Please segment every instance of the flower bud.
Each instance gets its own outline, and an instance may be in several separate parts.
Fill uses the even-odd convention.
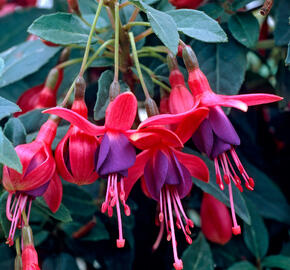
[[[33,234],[31,227],[27,225],[24,225],[22,229],[22,238],[23,246],[24,248],[29,245],[34,245]]]
[[[21,270],[23,269],[22,264],[22,260],[21,255],[17,254],[14,261],[14,270]]]
[[[168,53],[167,58],[167,63],[170,71],[175,70],[173,69],[178,69],[178,64],[176,58],[172,53]]]
[[[120,86],[119,82],[114,80],[111,84],[109,90],[110,101],[113,101],[120,93]]]
[[[69,8],[70,12],[77,13],[75,14],[79,15],[81,14],[79,9],[78,0],[67,0],[67,1]]]
[[[194,9],[198,7],[203,3],[201,2],[206,2],[203,0],[170,0],[170,3],[178,9],[183,8]]]
[[[214,197],[208,193],[204,193],[203,196],[201,208],[201,221],[202,231],[207,239],[215,243],[223,245],[230,241],[232,234],[232,223],[229,211],[226,206]]]
[[[86,83],[83,77],[82,76],[78,76],[75,83],[75,100],[84,100],[85,93],[86,87]]]
[[[190,46],[185,46],[183,49],[182,54],[183,60],[185,64],[188,71],[193,71],[195,69],[199,68],[199,66],[197,58],[194,52]]]
[[[71,49],[68,47],[67,47],[63,49],[59,58],[58,63],[62,63],[68,60],[70,56]]]
[[[39,266],[38,265],[38,256],[33,244],[32,246],[31,244],[26,246],[25,246],[22,253],[22,258],[23,270],[40,270]]]
[[[159,113],[158,107],[157,106],[154,100],[150,97],[149,97],[147,98],[146,98],[145,102],[145,106],[148,117],[155,116],[153,115],[158,115]]]

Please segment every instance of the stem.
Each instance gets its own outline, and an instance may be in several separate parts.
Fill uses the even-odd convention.
[[[131,45],[133,56],[135,64],[140,81],[143,90],[146,98],[150,98],[150,96],[144,80],[141,70],[139,60],[137,54],[136,46],[135,44],[134,37],[132,32],[130,32],[129,35],[129,37]]]
[[[18,236],[15,241],[16,251],[17,255],[20,255],[21,256],[20,242],[20,238]]]
[[[120,9],[125,7],[131,4],[129,1],[127,1],[121,4],[120,5]]]
[[[115,49],[114,56],[114,81],[118,81],[119,69],[119,25],[120,27],[119,18],[119,4],[117,1],[115,4],[115,40],[115,46],[114,51]]]
[[[148,29],[142,33],[136,36],[135,38],[135,42],[137,42],[149,35],[153,33],[153,32],[152,28],[150,28]]]
[[[25,208],[22,212],[22,217],[25,225],[28,226],[28,222],[27,217],[25,212]]]
[[[169,88],[166,84],[165,84],[154,77],[151,78],[154,83],[158,85],[169,93],[171,92],[170,86]]]
[[[153,57],[159,59],[161,62],[166,63],[166,58],[157,53],[153,52],[149,53],[150,52],[146,53],[147,52],[143,53],[145,52],[139,53],[138,51],[138,57]]]
[[[76,80],[76,78],[75,78],[67,93],[65,97],[60,105],[60,107],[65,107],[74,89],[75,84]]]
[[[56,68],[61,69],[69,66],[74,64],[82,62],[82,59],[84,58],[74,58],[76,59],[72,59],[61,63],[56,66]]]
[[[135,7],[135,8],[128,22],[132,22],[136,20],[135,19],[137,18],[137,14],[138,15],[140,10],[138,9],[140,8]]]
[[[273,39],[268,39],[270,40],[265,40],[259,41],[256,45],[255,49],[270,49],[274,47],[275,47],[275,43]]]
[[[123,27],[128,30],[132,27],[135,26],[146,26],[150,27],[151,26],[149,22],[135,21],[131,22],[129,22]]]
[[[85,18],[81,15],[78,16],[82,21],[83,22],[89,27],[91,27],[90,23],[84,19]]]
[[[93,23],[91,27],[90,32],[87,43],[84,56],[83,59],[82,64],[79,75],[82,77],[84,72],[86,63],[88,58],[90,47],[94,31],[95,31],[96,24],[100,14],[102,6],[103,6],[103,0],[100,0],[95,16]]]

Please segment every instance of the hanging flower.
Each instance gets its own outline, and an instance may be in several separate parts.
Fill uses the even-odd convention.
[[[186,8],[191,9],[195,9],[201,5],[204,0],[169,0],[171,4],[177,8],[177,9]]]
[[[98,150],[96,154],[96,172],[102,177],[107,177],[108,179],[107,189],[105,201],[102,205],[101,211],[104,213],[108,212],[109,217],[113,215],[113,207],[116,207],[119,231],[119,237],[117,240],[117,247],[123,247],[125,244],[125,239],[123,238],[122,223],[120,208],[120,200],[124,207],[125,215],[130,216],[130,207],[125,203],[124,178],[128,173],[128,169],[134,164],[136,157],[135,149],[129,140],[129,137],[132,132],[130,129],[133,124],[136,115],[137,107],[137,101],[134,95],[130,92],[126,92],[115,98],[115,100],[110,103],[106,111],[105,126],[97,126],[91,123],[85,118],[79,114],[70,110],[63,108],[54,108],[46,110],[45,113],[55,114],[70,122],[87,134],[93,136],[102,136]],[[117,188],[118,180],[120,183],[120,189]]]
[[[73,183],[80,185],[91,184],[99,177],[95,169],[96,160],[96,154],[99,143],[97,137],[88,135],[76,126],[71,125],[68,131],[58,145],[55,152],[55,158],[58,171],[62,178],[67,181]],[[84,100],[85,88],[85,82],[83,78],[79,77],[76,82],[75,98],[71,110],[87,119],[88,115],[88,111]]]
[[[195,156],[183,153],[177,149],[183,148],[183,143],[176,134],[169,130],[162,127],[151,126],[144,129],[140,129],[130,137],[135,146],[143,150],[137,157],[135,164],[129,170],[128,176],[125,180],[125,191],[127,195],[137,180],[142,177],[142,184],[145,194],[158,202],[159,208],[159,213],[160,231],[157,240],[153,247],[156,250],[161,240],[165,226],[167,234],[167,240],[172,242],[174,261],[173,265],[176,270],[183,269],[183,263],[179,258],[177,252],[174,222],[174,218],[173,213],[175,213],[176,219],[176,227],[182,230],[188,243],[191,244],[192,240],[189,235],[191,234],[190,230],[193,226],[193,222],[188,218],[182,206],[181,199],[188,195],[192,187],[192,176],[200,180],[207,182],[209,181],[209,173],[206,165],[201,159]],[[200,109],[193,113],[197,125],[207,115],[207,110]]]
[[[203,196],[201,206],[201,225],[202,231],[206,238],[211,241],[215,243],[223,245],[230,241],[232,234],[232,223],[229,211],[225,205],[221,202],[211,195],[207,193],[203,193]]]
[[[25,209],[28,204],[28,220],[30,215],[31,204],[34,199],[39,196],[43,196],[52,212],[56,212],[60,204],[62,196],[62,187],[60,179],[56,173],[54,159],[51,150],[51,145],[56,133],[57,126],[56,122],[52,120],[49,120],[43,124],[35,140],[28,144],[18,145],[15,149],[19,157],[22,164],[23,170],[22,174],[6,166],[3,167],[3,177],[2,182],[4,187],[9,194],[8,195],[6,207],[6,213],[7,219],[11,221],[11,225],[9,235],[7,242],[10,246],[14,244],[14,236],[17,226],[21,224],[21,214]]]

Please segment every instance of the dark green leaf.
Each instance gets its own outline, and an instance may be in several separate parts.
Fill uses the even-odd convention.
[[[250,163],[243,159],[242,160],[243,164],[246,169],[248,174],[255,180],[255,186],[254,191],[249,191],[245,188],[245,194],[247,198],[255,205],[259,206],[257,208],[257,212],[264,217],[274,219],[278,221],[283,222],[290,224],[290,218],[289,216],[290,208],[285,197],[276,184],[265,174]]]
[[[5,67],[4,61],[1,57],[0,60],[0,77],[2,74],[3,69],[4,71],[4,65]]]
[[[260,31],[259,24],[256,18],[250,13],[237,13],[231,17],[228,23],[229,30],[230,30],[235,39],[245,46],[250,48],[255,46],[258,40]]]
[[[3,87],[7,85],[17,81],[38,70],[45,64],[58,52],[60,48],[54,47],[49,47],[44,44],[39,40],[33,41],[27,41],[21,44],[1,53],[0,56],[5,61],[5,66],[0,78],[0,87]]]
[[[194,38],[201,41],[208,42],[227,42],[227,35],[216,21],[201,11],[190,9],[180,9],[178,10],[174,10],[166,12],[174,19],[177,26],[178,31],[179,31],[190,37]]]
[[[15,254],[14,250],[4,243],[1,243],[0,246],[0,269],[14,269],[14,259],[16,254]]]
[[[73,270],[79,270],[79,269],[74,258],[69,254],[67,253],[60,253],[62,254],[52,256],[45,259],[42,266],[42,270],[53,270],[51,269],[58,270],[68,270],[66,269]]]
[[[290,41],[288,44],[287,56],[285,60],[286,67],[287,66],[289,66],[290,64]]]
[[[275,23],[274,38],[276,45],[282,46],[288,44],[290,39],[290,32],[289,19],[290,1],[288,0],[282,0],[278,1],[278,6],[275,15]]]
[[[42,16],[36,20],[31,25],[28,30],[29,32],[38,36],[43,39],[54,43],[63,45],[72,44],[86,44],[90,30],[76,15],[67,13],[57,13],[53,14],[47,15]],[[93,37],[92,41],[94,42],[97,40]]]
[[[106,109],[109,103],[109,89],[114,77],[113,72],[109,70],[105,70],[101,75],[98,81],[98,85],[97,98],[96,103],[94,109],[94,119],[96,120],[100,120],[104,118]],[[126,92],[128,88],[125,84],[120,81],[121,92]]]
[[[8,122],[5,124],[4,133],[8,139],[12,142],[14,147],[20,144],[22,144],[26,143],[26,132],[25,128],[22,123],[18,118],[10,118]]]
[[[210,175],[210,182],[208,183],[195,179],[194,180],[194,184],[203,190],[203,191],[212,195],[225,204],[230,208],[230,204],[228,190],[226,186],[224,191],[222,191],[216,183],[216,178],[214,164],[213,162],[203,155],[199,154],[199,153],[188,148],[184,148],[185,152],[195,155],[201,158],[206,164],[209,169]],[[244,220],[247,224],[251,224],[251,220],[250,215],[248,211],[247,206],[244,199],[242,195],[239,191],[235,186],[236,185],[232,185],[234,201],[235,205],[235,210],[236,214],[240,216],[240,218]]]
[[[250,213],[251,219],[251,225],[244,224],[244,229],[243,234],[244,240],[248,248],[257,259],[261,259],[262,258],[266,255],[269,245],[269,237],[268,232],[261,216],[257,214],[257,209],[252,203],[248,201],[247,204]],[[257,207],[261,207],[258,204]]]
[[[232,4],[232,9],[235,11],[241,8],[242,8],[248,4],[249,3],[254,1],[252,0],[234,0]]]
[[[146,70],[143,69],[142,72],[143,78],[145,82],[145,84],[148,90],[151,97],[155,96],[154,95],[154,84],[150,75],[151,74],[148,74]],[[141,85],[140,83],[136,85],[136,89],[135,90],[137,99],[140,100],[144,100],[145,98],[143,90]],[[137,68],[131,68],[135,75],[138,77],[138,73],[136,69]]]
[[[52,217],[55,219],[65,223],[73,221],[70,214],[70,212],[62,203],[60,206],[57,212],[55,213],[54,213],[49,209],[44,200],[42,197],[38,197],[33,203],[35,207],[35,208],[43,213]]]
[[[68,184],[64,184],[63,187],[63,201],[62,199],[63,204],[67,206],[71,214],[74,215],[88,217],[86,216],[91,216],[96,212],[97,208],[92,199],[92,198],[88,192],[87,192],[82,188],[76,185]]]
[[[49,12],[46,9],[28,8],[25,9],[17,9],[12,13],[5,16],[0,17],[0,25],[4,26],[6,27],[0,27],[0,37],[1,35],[0,44],[0,52],[9,48],[26,40],[28,35],[27,29],[32,22],[41,15]]]
[[[274,255],[266,257],[262,260],[262,266],[272,268],[276,268],[288,270],[290,269],[290,257],[282,255]]]
[[[227,269],[228,270],[256,270],[256,267],[254,265],[247,261],[242,261],[244,262],[240,262],[236,263]]]
[[[207,4],[202,6],[198,8],[200,10],[206,13],[206,14],[214,19],[216,19],[221,16],[224,12],[224,10],[219,4],[213,3],[209,3]]]
[[[114,63],[112,59],[110,58],[101,57],[96,59],[95,59],[90,66],[91,67],[104,67],[113,66]]]
[[[7,139],[3,133],[2,129],[0,129],[0,163],[6,165],[11,168],[14,169],[20,173],[22,172],[22,165],[16,152],[15,151],[13,146],[11,142]]]
[[[20,112],[22,110],[16,104],[4,98],[0,97],[0,120],[16,112]]]
[[[214,91],[219,94],[231,94],[229,95],[237,94],[239,91],[242,83],[244,79],[246,68],[246,49],[232,38],[228,35],[229,39],[229,43],[215,44],[207,44],[195,41],[193,44],[193,47],[196,53],[200,66],[201,70],[205,73],[213,90]]]
[[[184,264],[184,270],[213,270],[214,268],[212,256],[210,248],[204,237],[202,233],[200,233],[197,239],[194,240],[193,244],[188,247],[184,252],[182,256],[183,266]]]
[[[34,240],[34,245],[37,246],[38,246],[44,242],[49,236],[49,232],[45,230],[42,230],[34,234],[33,238]]]
[[[10,224],[12,224],[8,220],[6,216],[6,205],[8,194],[8,192],[4,192],[1,194],[0,201],[0,218],[1,226],[2,228],[6,238],[8,237],[10,228]]]

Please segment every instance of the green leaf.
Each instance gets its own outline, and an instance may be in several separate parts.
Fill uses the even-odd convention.
[[[274,255],[266,257],[262,260],[262,266],[265,267],[276,268],[288,270],[290,269],[290,257],[282,255]]]
[[[49,236],[49,232],[45,230],[42,230],[38,232],[33,235],[34,243],[35,246],[38,246],[42,244]]]
[[[235,11],[246,6],[247,4],[253,1],[254,0],[234,0],[232,4],[232,9]]]
[[[54,213],[49,209],[44,200],[42,197],[37,197],[33,204],[35,208],[36,209],[45,214],[54,218],[55,219],[65,223],[71,222],[72,220],[72,216],[71,218],[70,212],[61,202],[61,204],[57,212]]]
[[[91,216],[96,212],[97,208],[93,201],[93,200],[89,193],[85,191],[82,187],[75,185],[65,183],[67,184],[63,184],[63,201],[62,199],[63,204],[67,206],[71,214],[74,215],[85,217]]]
[[[76,15],[67,13],[56,13],[42,16],[33,22],[29,29],[28,28],[29,33],[34,34],[45,40],[58,44],[62,45],[75,44],[86,44],[89,34],[90,30]],[[92,42],[94,42],[97,40],[93,37]]]
[[[20,112],[21,110],[18,105],[2,97],[0,97],[0,120],[16,112]]]
[[[11,168],[14,169],[20,173],[22,173],[22,165],[18,156],[14,149],[13,145],[12,144],[6,137],[3,133],[2,129],[0,129],[0,163],[6,165]]]
[[[105,226],[100,219],[97,219],[95,226],[84,236],[78,239],[85,241],[91,241],[95,242],[103,240],[107,240],[110,239],[110,236]],[[71,222],[73,223],[65,224],[62,227],[65,232],[70,236],[72,236],[73,233],[77,231],[82,227],[86,225],[78,222]]]
[[[26,132],[25,128],[22,123],[18,118],[10,118],[8,122],[5,124],[4,133],[8,139],[12,142],[14,147],[18,146],[17,145],[26,143]]]
[[[6,238],[8,238],[11,223],[8,220],[6,216],[6,205],[8,194],[8,192],[4,192],[1,194],[0,201],[0,220],[3,231]]]
[[[259,259],[263,258],[266,254],[268,250],[269,244],[269,237],[268,232],[264,223],[263,220],[259,214],[257,214],[257,210],[256,208],[252,203],[248,201],[247,204],[250,213],[251,219],[251,225],[244,224],[244,229],[243,234],[244,240],[248,248],[257,259]],[[261,206],[257,205],[258,209]]]
[[[212,256],[210,248],[202,233],[199,233],[198,237],[193,242],[193,244],[188,247],[184,252],[182,256],[183,266],[184,264],[184,270],[213,270],[214,268]]]
[[[50,11],[46,9],[28,8],[23,9],[17,9],[13,12],[5,16],[0,17],[0,25],[4,26],[6,27],[0,27],[0,37],[1,35],[0,44],[0,52],[6,50],[15,45],[25,41],[28,36],[27,29],[32,22],[41,15]]]
[[[79,270],[79,269],[74,258],[70,254],[66,253],[61,253],[58,255],[54,255],[46,258],[43,263],[42,266],[42,270],[50,270],[54,269],[59,270],[68,270],[66,269],[75,270]]]
[[[290,1],[288,0],[279,0],[278,2],[278,6],[275,13],[275,21],[274,38],[276,45],[281,46],[287,45],[289,43],[290,37],[289,16],[290,5]]]
[[[238,13],[230,17],[228,24],[229,30],[230,30],[235,39],[245,46],[250,48],[255,46],[258,40],[260,31],[259,24],[256,18],[250,13]]]
[[[254,205],[258,205],[257,212],[264,217],[274,219],[278,221],[290,224],[290,218],[289,216],[290,208],[285,197],[277,185],[264,173],[258,169],[246,160],[241,158],[243,164],[247,171],[248,175],[252,177],[255,181],[255,186],[254,191],[249,191],[245,189],[244,193],[247,199],[249,199]]]
[[[58,52],[60,48],[52,47],[47,46],[39,40],[33,41],[27,41],[21,44],[1,53],[0,56],[5,61],[5,66],[0,77],[0,87],[3,87],[7,85],[17,81],[38,70],[45,64]]]
[[[285,60],[285,65],[288,66],[290,65],[290,41],[288,44],[287,56]]]
[[[4,61],[1,57],[0,60],[0,77],[2,74],[3,69],[4,71],[4,65],[5,67]]]
[[[180,9],[178,10],[174,10],[166,12],[174,19],[177,26],[178,31],[179,31],[190,37],[194,38],[201,41],[208,42],[227,42],[227,36],[219,24],[213,19],[201,11],[190,9]]]
[[[229,43],[213,44],[207,44],[196,41],[192,44],[197,56],[200,66],[201,70],[205,73],[214,92],[220,94],[233,95],[238,93],[240,89],[241,85],[244,80],[245,73],[246,69],[246,49],[232,38],[228,35],[229,39]]]
[[[244,261],[236,263],[227,269],[228,270],[256,270],[256,267],[251,263],[247,261]]]
[[[216,19],[222,15],[223,15],[224,11],[224,10],[219,4],[215,3],[209,3],[197,8],[201,11],[205,12],[206,14],[214,19]]]
[[[166,13],[153,8],[147,4],[140,0],[139,1],[133,0],[134,1],[129,1],[133,3],[146,13],[148,20],[150,23],[153,31],[168,49],[174,54],[178,53],[177,52],[179,40],[179,35],[178,33],[176,24],[172,17],[167,14]]]
[[[104,119],[106,109],[109,104],[109,89],[111,84],[113,80],[114,75],[112,71],[108,70],[105,70],[101,75],[98,81],[98,86],[97,97],[96,102],[94,108],[94,118],[95,120],[99,120]],[[126,84],[120,81],[119,81],[121,89],[121,92],[126,92],[128,88]]]
[[[186,147],[184,149],[186,153],[192,154],[201,158],[206,164],[209,169],[210,175],[210,182],[208,183],[195,179],[194,180],[194,184],[200,188],[205,192],[210,194],[225,204],[230,207],[229,195],[228,193],[227,184],[223,192],[216,183],[216,178],[214,164],[210,159],[201,154]],[[234,185],[232,185],[234,202],[235,204],[235,210],[236,214],[248,224],[251,224],[251,218],[245,201],[241,193]]]
[[[9,248],[8,244],[2,243],[0,245],[0,269],[14,269],[14,262],[15,254],[12,248]]]

